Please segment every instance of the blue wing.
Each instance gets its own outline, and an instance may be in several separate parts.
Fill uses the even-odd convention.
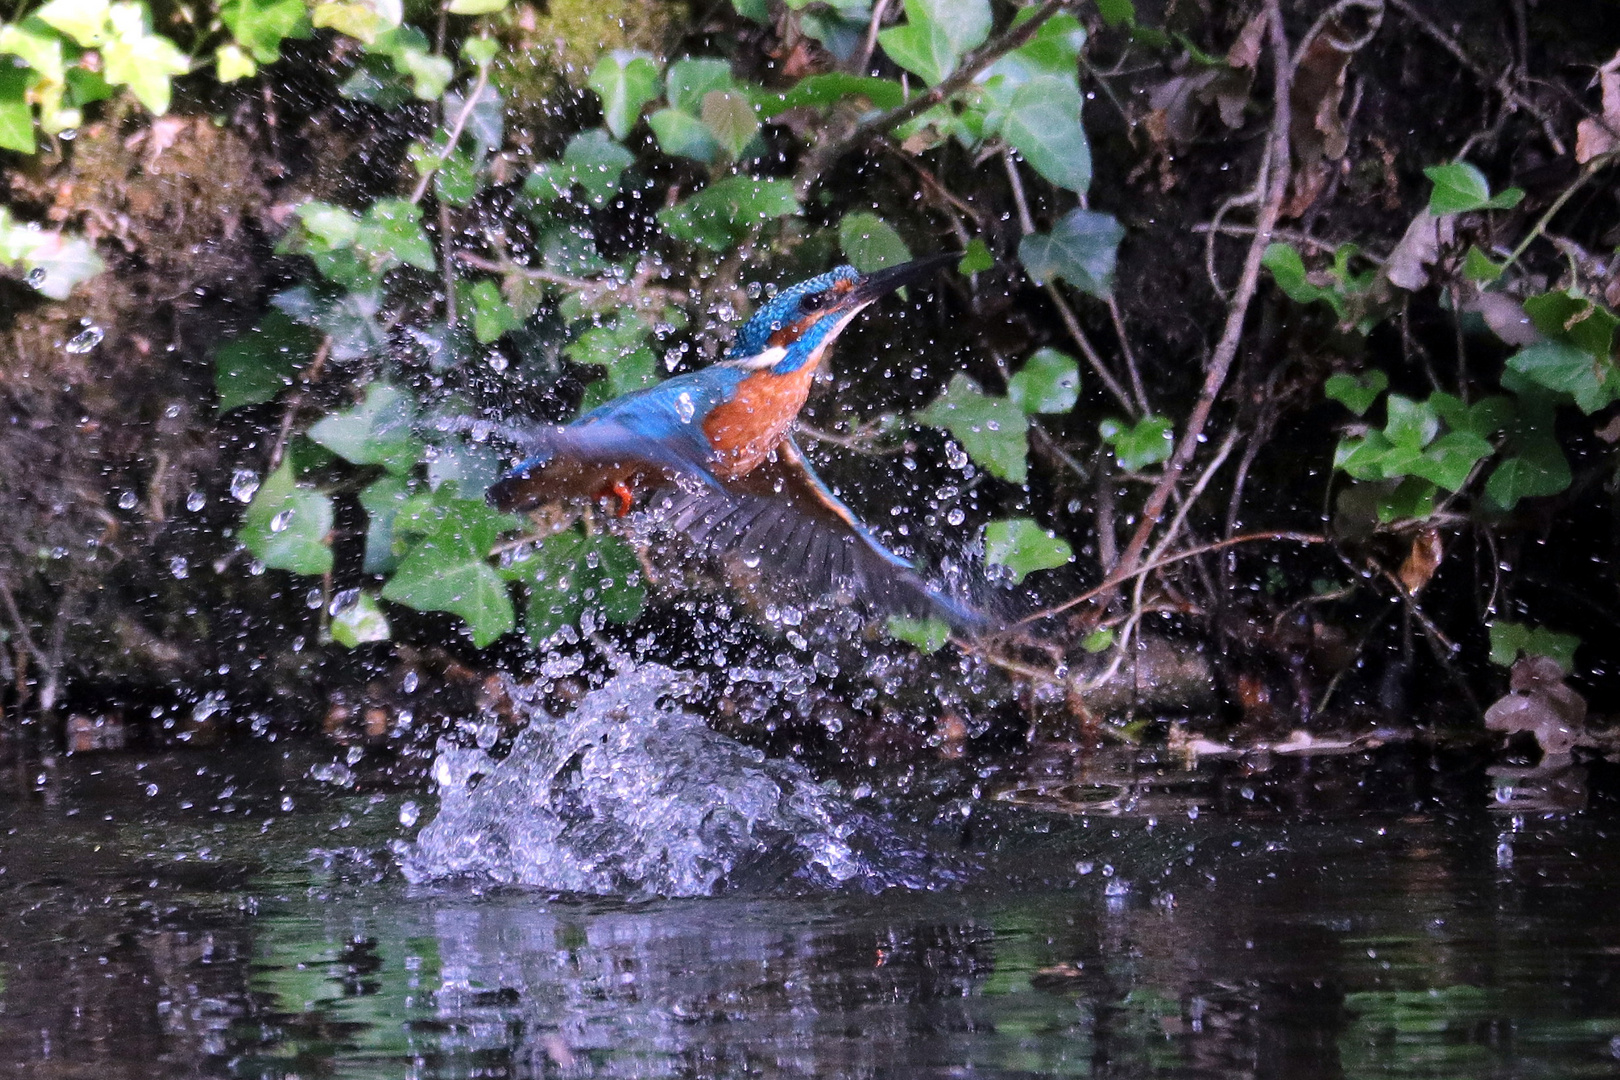
[[[633,489],[676,483],[717,486],[711,467],[711,452],[703,432],[703,421],[715,406],[729,399],[747,373],[738,369],[714,367],[677,377],[608,402],[569,424],[530,429],[522,443],[523,460],[489,489],[489,500],[504,511],[519,511],[557,500],[589,500],[617,482],[625,482]]]

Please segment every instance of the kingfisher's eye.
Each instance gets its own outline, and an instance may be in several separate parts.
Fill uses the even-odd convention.
[[[801,301],[801,308],[806,311],[813,312],[821,309],[826,302],[827,298],[825,294],[817,293],[805,296]]]

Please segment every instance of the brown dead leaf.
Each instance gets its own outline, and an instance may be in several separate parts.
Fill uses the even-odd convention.
[[[1613,445],[1620,442],[1620,414],[1616,414],[1605,425],[1595,430],[1595,434],[1606,443]]]
[[[1399,569],[1399,580],[1408,594],[1414,596],[1427,585],[1440,565],[1444,554],[1443,541],[1439,530],[1431,526],[1423,528],[1414,539],[1409,553]]]
[[[1234,68],[1252,70],[1256,68],[1263,44],[1268,20],[1264,13],[1259,13],[1249,20],[1240,33],[1226,55],[1226,63]]]
[[[1564,673],[1556,662],[1541,656],[1525,656],[1512,665],[1509,692],[1487,708],[1484,719],[1487,729],[1511,734],[1526,731],[1533,733],[1546,754],[1567,754],[1585,735],[1585,723],[1588,707],[1584,697],[1564,682]]]
[[[1598,71],[1601,90],[1601,111],[1599,117],[1583,119],[1577,127],[1576,161],[1583,164],[1598,156],[1614,151],[1620,144],[1620,51]]]
[[[1542,340],[1542,336],[1524,310],[1520,301],[1503,293],[1477,291],[1464,303],[1465,310],[1479,313],[1492,331],[1506,344],[1520,347],[1530,345]]]
[[[1334,21],[1313,38],[1298,61],[1290,95],[1291,112],[1290,139],[1296,156],[1303,164],[1325,158],[1335,160],[1343,157],[1348,148],[1348,137],[1339,111],[1346,83],[1346,72],[1353,53],[1342,46],[1341,40],[1353,37],[1346,28]]]
[[[1428,284],[1430,274],[1427,268],[1438,259],[1441,247],[1451,243],[1453,238],[1453,223],[1450,216],[1434,216],[1425,209],[1416,215],[1384,264],[1385,278],[1399,288],[1409,291],[1416,291]]]
[[[1293,172],[1290,182],[1289,197],[1279,212],[1280,220],[1292,220],[1303,216],[1327,188],[1334,170],[1329,161],[1315,160],[1304,164]]]

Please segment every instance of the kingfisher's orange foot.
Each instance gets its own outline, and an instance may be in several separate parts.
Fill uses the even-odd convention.
[[[599,494],[598,499],[603,500],[616,497],[619,505],[615,511],[610,508],[615,517],[622,518],[628,515],[632,508],[634,498],[633,493],[627,484],[621,480],[614,483]]]

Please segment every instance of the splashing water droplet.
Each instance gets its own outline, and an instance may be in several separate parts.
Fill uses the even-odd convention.
[[[335,617],[352,608],[358,603],[361,592],[359,588],[347,588],[338,591],[334,596],[329,606],[329,614]]]
[[[275,533],[280,533],[287,530],[296,512],[291,508],[281,511],[274,515],[269,524],[270,532]]]
[[[408,828],[414,827],[419,818],[419,808],[414,801],[408,800],[401,805],[399,812],[399,821],[402,826]]]
[[[695,404],[690,394],[683,391],[676,400],[676,412],[682,424],[690,424],[695,416]]]
[[[306,607],[310,610],[316,610],[321,607],[323,598],[320,587],[312,587],[306,594]]]
[[[246,503],[250,501],[259,488],[260,482],[256,473],[250,470],[237,470],[233,476],[230,487],[230,494],[239,502]]]
[[[199,511],[206,505],[207,499],[205,494],[200,491],[193,491],[188,496],[186,502],[186,509],[193,512]]]
[[[289,796],[283,796],[279,804],[282,812],[291,812],[294,807],[294,800]]]
[[[43,287],[48,275],[47,270],[43,267],[34,267],[26,274],[25,281],[28,286],[37,290]]]
[[[104,340],[105,331],[98,327],[90,326],[76,335],[67,342],[64,347],[69,354],[86,354],[92,351]]]
[[[188,560],[182,556],[175,556],[169,561],[169,566],[172,576],[181,580],[186,579],[189,575],[189,567]]]
[[[967,465],[969,460],[967,454],[953,442],[947,442],[945,449],[945,454],[948,465],[954,469],[962,469]]]
[[[138,498],[134,491],[126,491],[119,498],[118,505],[121,509],[128,510],[135,508],[138,502]]]

